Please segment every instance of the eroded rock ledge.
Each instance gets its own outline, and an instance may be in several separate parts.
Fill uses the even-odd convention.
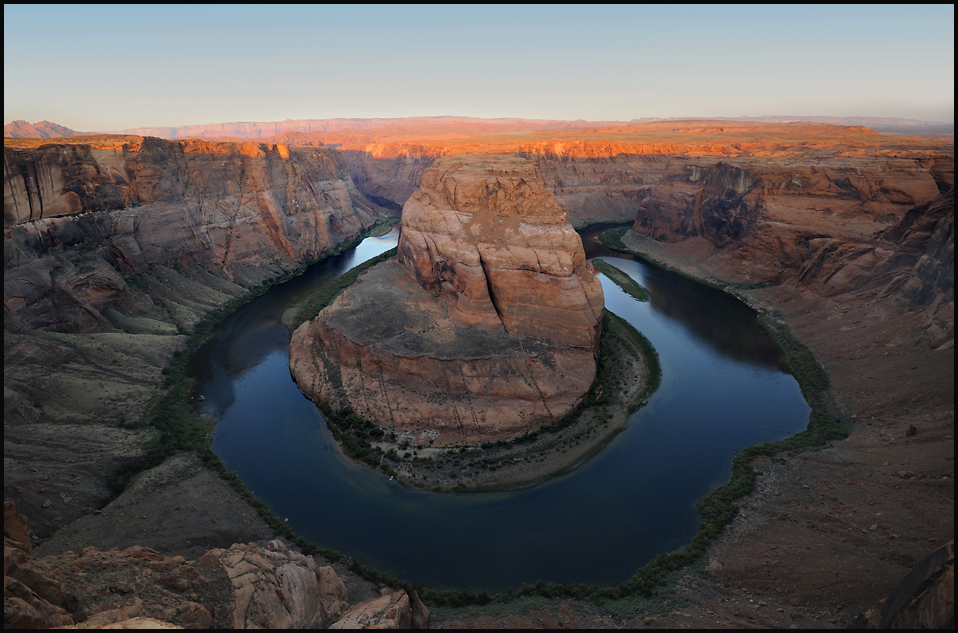
[[[515,157],[454,157],[438,160],[424,175],[422,188],[404,206],[398,260],[374,267],[313,320],[297,329],[291,341],[290,369],[306,396],[338,409],[347,407],[361,417],[397,433],[411,432],[439,447],[505,439],[560,421],[579,405],[593,383],[603,308],[603,291],[578,237],[532,163]]]
[[[25,518],[10,501],[4,501],[4,628],[191,628],[208,629],[429,628],[430,613],[413,591],[381,587],[377,596],[351,598],[345,582],[333,568],[289,548],[277,538],[263,547],[253,543],[209,550],[193,562],[178,556],[170,557],[142,546],[105,550],[91,547],[35,559]],[[371,590],[358,587],[360,595]]]

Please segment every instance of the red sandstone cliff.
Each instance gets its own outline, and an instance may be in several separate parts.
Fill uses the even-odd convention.
[[[929,202],[912,208],[893,226],[863,241],[851,241],[832,238],[821,238],[810,242],[811,254],[801,267],[796,282],[799,287],[812,290],[818,295],[828,297],[844,294],[880,299],[895,299],[920,317],[929,345],[935,348],[954,340],[954,188]]]
[[[474,444],[508,438],[561,420],[579,405],[595,377],[596,349],[603,308],[602,291],[592,266],[585,261],[582,245],[531,162],[511,157],[463,157],[438,160],[424,176],[422,189],[405,204],[398,260],[374,267],[311,322],[302,325],[292,336],[289,367],[306,396],[337,408],[350,407],[358,416],[398,432],[430,433],[436,445]]]
[[[293,149],[280,145],[161,141],[153,138],[121,137],[98,143],[51,144],[22,149],[4,148],[5,306],[22,327],[74,331],[108,331],[112,328],[103,311],[113,306],[125,314],[144,314],[154,309],[155,292],[140,292],[128,285],[129,276],[155,273],[158,266],[180,269],[184,275],[204,285],[203,276],[209,274],[245,288],[320,256],[374,223],[382,211],[357,192],[337,153],[323,149]]]
[[[338,148],[344,155],[359,190],[403,204],[419,186],[424,171],[439,156],[469,154],[514,154],[535,160],[546,183],[576,227],[593,222],[633,221],[642,202],[662,180],[667,168],[681,171],[684,164],[706,167],[718,161],[732,162],[737,166],[767,167],[785,174],[823,162],[848,172],[833,177],[852,183],[843,195],[854,196],[855,188],[882,189],[881,180],[901,181],[924,171],[939,177],[932,157],[953,156],[952,145],[930,140],[882,135],[863,127],[800,122],[782,124],[735,121],[669,121],[654,123],[580,126],[547,129],[530,127],[507,134],[495,129],[385,126],[373,129],[354,128],[294,135],[281,139],[295,145],[324,144]]]
[[[456,157],[440,159],[424,176],[421,188],[404,206],[398,261],[425,291],[440,291],[449,298],[451,317],[456,324],[488,331],[527,335],[571,346],[595,348],[603,305],[601,287],[585,257],[581,241],[530,161],[510,158]]]
[[[292,149],[276,144],[181,142],[135,137],[82,137],[53,143],[17,140],[4,145],[4,413],[5,445],[4,494],[31,516],[34,529],[44,537],[104,504],[110,494],[105,482],[119,468],[139,458],[151,436],[136,428],[151,398],[164,381],[161,371],[174,353],[183,348],[187,334],[202,317],[266,283],[332,251],[336,246],[374,224],[385,213],[356,190],[338,154],[326,149]]]
[[[682,123],[672,137],[626,143],[594,143],[594,134],[582,132],[581,144],[547,141],[469,145],[479,151],[507,151],[532,158],[571,219],[581,222],[634,217],[644,199],[674,201],[683,184],[663,182],[664,173],[678,174],[694,166],[707,172],[704,181],[684,183],[701,196],[700,215],[689,214],[695,235],[680,232],[686,202],[665,210],[657,237],[667,241],[671,252],[688,254],[735,280],[775,278],[785,258],[799,278],[770,291],[801,295],[803,308],[827,294],[829,309],[851,295],[893,297],[912,307],[920,318],[934,318],[928,340],[949,345],[947,321],[951,316],[953,341],[953,195],[933,199],[912,194],[926,190],[929,174],[943,193],[953,184],[953,147],[922,146],[913,141],[837,129],[834,138],[807,127],[784,142],[776,135],[787,126],[769,128],[769,137],[746,139],[727,124]],[[942,423],[932,422],[922,393],[905,373],[923,370],[931,352],[908,349],[896,367],[878,353],[861,361],[857,355],[880,340],[850,316],[823,316],[824,309],[808,314],[813,323],[798,332],[821,352],[817,333],[842,330],[830,335],[850,343],[831,353],[829,371],[848,394],[861,392],[856,429],[877,429],[859,443],[871,457],[853,454],[850,468],[843,470],[829,457],[821,473],[802,477],[812,485],[805,508],[791,496],[799,484],[782,484],[783,505],[770,506],[761,534],[783,534],[781,544],[812,543],[814,557],[772,556],[759,537],[732,537],[751,564],[730,578],[759,588],[763,595],[808,596],[761,584],[773,578],[797,579],[826,597],[808,603],[833,608],[839,581],[854,584],[863,569],[888,569],[886,558],[909,561],[909,550],[927,548],[926,536],[942,536],[909,514],[901,520],[900,537],[870,528],[874,548],[867,557],[849,557],[849,543],[833,537],[850,531],[868,536],[871,513],[852,524],[817,494],[834,487],[836,473],[845,477],[835,496],[867,494],[862,464],[888,460],[869,505],[941,508],[927,487],[932,476],[910,464],[923,463],[934,477],[954,472],[927,458],[936,436],[945,433],[948,456],[953,454],[953,362],[943,369]],[[146,399],[136,395],[163,382],[158,368],[179,344],[177,336],[149,336],[154,353],[143,354],[112,335],[89,337],[58,335],[56,340],[18,334],[5,331],[5,360],[15,358],[16,369],[5,374],[5,430],[5,496],[27,499],[45,534],[89,511],[105,496],[102,472],[130,454],[122,446],[140,445],[144,439],[123,427],[135,423]],[[436,156],[465,147],[413,137],[401,153],[385,138],[367,152],[370,140],[342,152],[360,189],[402,201],[413,194]],[[189,287],[180,271],[162,265],[144,293],[167,317],[188,320],[244,289],[220,277],[194,268]],[[64,225],[59,234],[81,236],[80,247],[51,248],[50,278],[89,276],[93,287],[112,269],[126,281],[124,269],[111,266],[97,248],[102,224],[82,222]],[[111,200],[107,183],[124,190],[118,180],[88,181],[76,197],[91,202]],[[78,303],[62,287],[46,286],[63,321],[75,318]],[[90,358],[100,364],[81,386],[68,389],[59,377],[90,365]],[[762,185],[737,186],[734,169],[757,175]],[[901,195],[881,183],[890,180],[914,179],[922,188],[900,187]],[[820,587],[821,571],[811,560],[825,560],[836,580]],[[83,395],[102,393],[104,406],[84,408]],[[813,524],[826,526],[815,542],[803,535]],[[893,375],[884,391],[866,386],[881,382],[882,373]],[[921,477],[903,480],[904,459]],[[901,438],[912,421],[921,429],[914,438]],[[865,207],[872,193],[891,206]],[[792,174],[810,188],[788,190]],[[43,424],[30,403],[43,402]],[[151,374],[136,374],[137,365],[152,365]],[[281,264],[266,264],[267,274],[281,272]],[[785,184],[785,190],[765,189],[767,182]],[[115,561],[92,551],[88,560]],[[143,510],[144,523],[158,516],[155,511]],[[788,481],[794,479],[795,460],[789,459]],[[256,272],[233,262],[233,271]],[[254,284],[255,278],[235,277],[239,283]],[[867,573],[869,585],[884,573]],[[661,182],[665,187],[657,198],[652,192]],[[886,567],[867,567],[878,559]]]
[[[717,248],[733,247],[751,249],[756,257],[777,256],[782,267],[794,268],[802,263],[805,240],[822,236],[857,237],[866,231],[872,232],[888,225],[890,217],[896,217],[912,206],[929,201],[940,193],[938,185],[930,170],[914,159],[833,156],[813,159],[751,158],[720,159],[706,158],[672,161],[660,180],[640,204],[633,230],[661,241],[677,241],[700,236]]]

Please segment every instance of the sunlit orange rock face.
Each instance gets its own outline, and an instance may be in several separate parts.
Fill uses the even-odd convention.
[[[491,332],[510,332],[579,347],[594,347],[602,308],[602,290],[585,258],[581,241],[530,161],[508,157],[491,159],[481,157],[443,158],[424,175],[422,187],[404,206],[398,261],[425,291],[441,291],[449,298],[449,312],[454,324]]]
[[[593,268],[585,259],[582,243],[531,162],[513,157],[472,156],[440,159],[424,174],[422,188],[405,204],[398,259],[372,268],[316,318],[293,333],[289,365],[298,385],[309,397],[336,408],[349,407],[360,416],[397,432],[411,431],[442,446],[512,438],[564,418],[580,404],[595,377],[597,346],[603,311],[603,294]]]
[[[748,171],[759,170],[756,176],[777,187],[796,178],[807,188],[770,192],[793,203],[776,215],[789,214],[791,207],[810,211],[836,209],[834,205],[820,206],[818,198],[829,181],[847,183],[852,187],[832,187],[825,195],[840,202],[842,209],[876,213],[888,198],[901,210],[930,199],[908,184],[917,172],[942,171],[932,166],[942,154],[953,157],[953,140],[880,134],[865,127],[806,122],[776,123],[705,120],[623,124],[565,122],[550,128],[528,121],[525,127],[511,130],[462,126],[449,121],[442,125],[341,129],[291,135],[273,140],[293,145],[334,144],[342,154],[359,190],[403,204],[418,188],[425,171],[437,157],[468,154],[513,154],[536,161],[547,188],[553,193],[575,227],[597,222],[633,222],[642,203],[658,187],[678,177],[684,169],[706,170],[721,162]],[[902,195],[886,196],[882,189],[901,189]],[[801,225],[805,219],[796,217],[792,223]]]

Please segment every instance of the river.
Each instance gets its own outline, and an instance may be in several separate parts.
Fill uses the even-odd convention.
[[[780,350],[757,322],[755,312],[731,296],[659,268],[606,250],[593,237],[599,229],[583,233],[588,257],[601,256],[650,290],[651,302],[639,303],[601,275],[607,308],[624,318],[653,342],[662,364],[662,386],[603,451],[578,469],[530,489],[509,493],[444,494],[405,489],[378,471],[345,460],[318,410],[297,388],[288,371],[288,335],[280,320],[283,312],[298,297],[365,260],[395,246],[398,234],[368,239],[354,249],[313,266],[306,274],[271,289],[227,318],[212,339],[192,357],[190,368],[205,399],[197,405],[202,414],[218,418],[212,448],[257,497],[311,542],[346,553],[361,562],[405,580],[444,588],[501,591],[538,580],[609,585],[620,584],[654,556],[689,543],[700,527],[695,501],[729,480],[733,454],[748,446],[793,435],[807,427],[809,409],[794,378],[784,369]]]

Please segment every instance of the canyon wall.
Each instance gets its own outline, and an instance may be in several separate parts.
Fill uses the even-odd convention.
[[[933,348],[954,343],[954,191],[953,187],[928,203],[909,209],[896,224],[863,241],[854,241],[825,237],[813,240],[809,244],[810,254],[802,264],[795,282],[799,288],[813,291],[817,296],[828,297],[847,295],[870,299],[897,301],[916,316],[928,344]]]
[[[715,221],[738,200],[720,200],[736,174],[743,177],[742,185],[757,189],[752,198],[762,198],[772,214],[763,220],[799,225],[820,220],[822,214],[877,216],[883,228],[905,209],[927,201],[953,184],[953,153],[931,149],[861,149],[786,147],[754,143],[693,145],[673,143],[604,143],[580,140],[520,142],[509,144],[377,143],[360,149],[349,147],[340,149],[359,190],[404,204],[421,183],[423,172],[440,156],[480,153],[509,153],[535,161],[545,182],[575,227],[604,222],[635,222],[639,217],[638,231],[667,239],[680,239],[700,235],[722,239],[723,226],[707,227],[702,222]],[[695,202],[701,191],[703,202]],[[716,207],[710,218],[709,206]]]
[[[790,284],[824,298],[844,294],[897,299],[924,324],[929,345],[936,347],[954,339],[954,242],[953,157],[938,155],[923,159],[870,156],[791,159],[701,159],[671,163],[662,180],[641,203],[632,230],[658,241],[674,243],[679,252],[707,261],[711,270],[722,277],[746,283]]]
[[[524,144],[515,148],[512,154],[534,161],[547,187],[567,214],[569,222],[578,227],[600,222],[615,223],[634,221],[638,205],[664,173],[669,157],[660,153],[668,147],[632,148],[639,153],[610,155],[608,147],[587,142],[569,143],[544,142]],[[347,149],[341,150],[352,177],[360,191],[404,204],[419,187],[425,170],[440,156],[484,152],[480,144],[475,147],[444,146],[410,143],[385,143],[371,145],[363,150]]]
[[[954,157],[951,148],[878,134],[869,129],[803,124],[767,127],[708,122],[644,131],[650,142],[599,141],[580,138],[533,140],[382,142],[359,149],[350,146],[341,150],[359,189],[403,203],[412,194],[429,165],[442,155],[503,151],[534,160],[546,185],[577,227],[593,223],[630,222],[637,234],[672,244],[692,258],[709,259],[709,266],[722,277],[744,283],[781,283],[801,279],[806,289],[818,293],[859,290],[875,293],[891,278],[904,274],[902,266],[923,265],[910,282],[912,288],[933,269],[949,269],[947,219],[928,247],[938,254],[926,253],[918,242],[929,235],[926,229],[899,228],[912,237],[891,239],[893,225],[945,194],[954,186]],[[933,292],[927,288],[904,298],[910,311],[926,311],[929,342],[939,345],[953,337],[952,301],[944,274]],[[836,267],[846,271],[830,280],[829,287],[815,285]],[[947,215],[948,202],[940,202],[936,219]],[[617,132],[627,138],[630,127]]]
[[[828,607],[853,611],[883,596],[934,545],[953,538],[954,417],[954,144],[892,137],[863,130],[799,126],[756,129],[753,139],[731,138],[730,124],[691,124],[671,128],[672,148],[587,144],[568,152],[569,143],[500,143],[496,150],[533,157],[556,198],[582,223],[627,217],[633,229],[622,238],[628,247],[653,259],[731,290],[762,311],[771,323],[782,322],[810,349],[828,373],[837,413],[850,423],[850,439],[825,448],[760,464],[757,490],[741,502],[742,513],[709,552],[715,576],[787,602]],[[383,196],[406,195],[401,179],[420,172],[430,156],[478,146],[420,140],[415,154],[384,143],[368,150],[345,148],[351,173],[365,175]],[[679,143],[679,134],[699,135],[700,143]],[[615,207],[631,208],[632,213],[614,214]],[[803,556],[780,555],[789,547]]]
[[[879,156],[858,156],[798,157],[692,158],[671,162],[658,183],[640,203],[633,230],[656,240],[674,242],[700,237],[714,247],[745,249],[742,257],[753,261],[771,258],[769,275],[802,265],[808,240],[826,236],[856,239],[887,227],[911,207],[927,202],[939,195],[940,191],[928,160]]]
[[[186,335],[204,315],[322,256],[373,225],[387,213],[356,190],[338,153],[327,149],[296,149],[274,144],[181,142],[135,137],[95,137],[52,143],[15,141],[4,150],[4,346],[5,494],[32,516],[35,531],[43,536],[101,505],[108,495],[106,480],[118,467],[140,457],[151,431],[136,428],[171,356],[185,345]]]
[[[33,533],[43,539],[66,524],[96,526],[82,535],[110,533],[123,524],[128,540],[156,534],[162,517],[170,551],[213,543],[241,562],[281,569],[266,551],[229,544],[264,538],[252,528],[226,530],[236,517],[253,514],[240,498],[218,513],[195,518],[192,531],[181,530],[180,496],[225,500],[231,490],[192,456],[194,479],[154,468],[137,481],[174,481],[167,497],[151,493],[133,501],[127,492],[98,513],[108,496],[106,478],[115,467],[138,459],[152,434],[135,426],[162,377],[161,370],[201,315],[321,254],[378,216],[360,191],[404,203],[416,192],[436,158],[462,152],[518,155],[533,160],[546,185],[576,225],[624,220],[679,268],[688,261],[759,296],[771,312],[782,310],[797,336],[818,354],[848,409],[854,433],[847,443],[765,468],[761,486],[781,485],[781,494],[749,497],[742,514],[769,505],[759,534],[729,536],[748,564],[737,569],[729,554],[719,556],[728,578],[772,596],[766,581],[802,578],[809,592],[781,594],[828,608],[858,580],[872,596],[889,558],[908,561],[951,528],[948,488],[953,480],[954,262],[953,142],[949,147],[836,126],[765,126],[745,138],[728,122],[668,122],[636,142],[602,142],[596,129],[576,132],[581,138],[451,141],[326,138],[342,150],[264,144],[167,143],[156,139],[95,137],[5,147],[4,492],[30,516]],[[476,352],[454,372],[440,354],[424,355],[420,338],[437,322],[418,318],[471,315],[471,305],[445,289],[459,280],[433,256],[419,275],[439,285],[428,292],[397,265],[375,269],[360,286],[382,279],[399,306],[423,307],[422,315],[379,309],[370,326],[398,334],[396,352],[378,357],[330,327],[328,340],[338,341],[347,384],[372,375],[371,388],[390,375],[448,376],[448,382],[431,385],[437,395],[470,385],[494,391],[499,374],[545,403],[562,386],[588,375],[589,368],[522,337],[523,363],[479,362],[493,332],[479,331],[463,344]],[[142,549],[120,555],[92,550],[51,565],[83,563],[111,573],[119,562],[159,559]],[[101,593],[117,601],[117,617],[139,594],[91,573],[86,595],[98,604]],[[154,596],[175,600],[161,605],[188,623],[204,613],[189,596],[165,587]],[[851,513],[839,501],[870,493],[869,507],[886,512],[881,524],[869,513]],[[473,410],[463,407],[449,436],[468,442]],[[849,555],[848,533],[871,540],[866,557]],[[808,556],[770,556],[788,546],[813,545]],[[547,381],[540,372],[551,363],[569,378]],[[909,512],[926,505],[935,529]],[[187,572],[182,561],[164,560],[163,570]],[[44,596],[65,597],[55,583],[44,583]],[[830,585],[813,561],[827,561]],[[293,594],[267,595],[273,607]],[[910,338],[916,321],[924,337]],[[633,134],[626,126],[606,136]],[[171,586],[182,578],[162,575]]]
[[[108,144],[53,144],[4,151],[5,307],[23,328],[65,331],[113,331],[104,310],[115,306],[126,315],[148,313],[156,308],[149,285],[158,278],[179,274],[201,285],[236,292],[235,286],[248,287],[328,253],[334,246],[374,224],[383,211],[356,191],[337,153],[324,149],[291,149],[281,145],[162,141],[127,137]],[[170,309],[172,320],[183,327],[191,324],[181,311]]]
[[[296,330],[291,341],[290,366],[298,385],[310,398],[338,409],[347,407],[358,415],[398,434],[410,432],[440,447],[509,439],[563,419],[580,404],[594,380],[603,308],[602,288],[577,236],[531,162],[513,157],[466,156],[441,158],[424,174],[421,189],[405,203],[397,262],[385,262],[367,272],[315,319]]]

